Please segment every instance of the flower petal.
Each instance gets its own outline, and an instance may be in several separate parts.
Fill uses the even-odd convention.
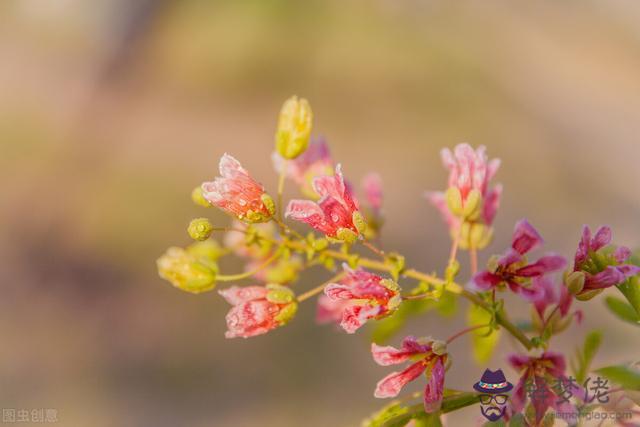
[[[606,226],[601,226],[597,231],[592,240],[590,244],[590,249],[594,252],[607,245],[611,242],[612,236],[612,232],[610,227]]]
[[[401,372],[394,372],[388,375],[378,382],[374,394],[375,398],[385,398],[397,396],[406,384],[415,379],[423,373],[426,367],[422,360],[411,365]]]
[[[217,292],[230,304],[235,306],[236,305],[246,302],[265,298],[268,292],[266,288],[262,286],[247,286],[241,287],[237,286],[233,286],[229,288],[220,290]]]
[[[366,321],[375,317],[383,311],[383,306],[359,305],[353,305],[345,308],[342,313],[342,319],[340,325],[346,332],[351,334],[356,332]]]
[[[543,239],[537,231],[526,219],[522,219],[516,224],[513,236],[512,244],[512,248],[522,255],[538,247],[543,243]]]
[[[471,286],[483,291],[492,289],[499,284],[502,280],[500,277],[488,271],[482,271],[474,275],[470,283]]]
[[[442,358],[438,357],[435,362],[431,370],[428,382],[425,388],[424,399],[424,408],[427,413],[432,413],[439,410],[441,407],[444,389],[444,383],[445,371]]]
[[[547,255],[542,257],[537,261],[519,269],[515,273],[516,276],[525,277],[530,277],[539,276],[544,274],[562,269],[566,266],[566,262],[565,258],[559,255]]]

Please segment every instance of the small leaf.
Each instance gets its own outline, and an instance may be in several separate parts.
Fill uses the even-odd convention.
[[[471,333],[474,358],[479,365],[487,363],[491,357],[495,348],[498,343],[500,335],[500,331],[496,329],[492,330],[487,334],[489,328],[479,328]],[[469,326],[473,326],[486,325],[490,323],[492,319],[491,313],[481,307],[475,305],[471,305],[468,314],[468,320]]]
[[[362,427],[380,427],[387,424],[384,424],[393,418],[401,416],[408,413],[408,408],[401,405],[399,401],[394,401],[380,409],[379,411],[371,415],[370,418],[366,419],[362,422]],[[401,426],[406,425],[404,424],[393,424],[391,425]]]
[[[610,296],[605,299],[605,302],[610,311],[614,313],[618,318],[624,321],[640,326],[640,318],[633,307],[625,301],[619,298]]]
[[[576,360],[574,365],[575,367],[575,376],[579,383],[582,383],[585,379],[589,370],[594,357],[600,346],[602,341],[602,332],[597,330],[589,332],[586,336],[582,349],[576,353]]]
[[[425,413],[419,415],[414,418],[414,422],[413,427],[442,427],[442,423],[440,419],[440,413],[437,412],[429,414]]]
[[[638,317],[640,317],[640,277],[637,275],[627,279],[626,281],[619,285],[617,287],[634,309]],[[629,259],[628,262],[637,266],[640,266],[640,250],[635,250]]]
[[[518,413],[513,415],[509,422],[509,427],[527,427],[527,426],[524,415],[520,413]]]
[[[436,303],[436,308],[439,314],[444,317],[449,317],[455,315],[457,311],[458,305],[458,298],[456,294],[449,292],[443,292],[440,298]]]
[[[628,390],[640,391],[640,372],[636,369],[623,365],[615,365],[595,370],[595,372]]]

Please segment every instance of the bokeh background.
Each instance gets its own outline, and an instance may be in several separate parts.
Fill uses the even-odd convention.
[[[224,340],[226,304],[214,293],[197,296],[182,293],[157,277],[155,259],[170,245],[189,243],[185,229],[191,217],[207,214],[220,226],[229,221],[224,215],[193,206],[188,195],[195,185],[216,175],[217,160],[225,151],[233,154],[274,193],[276,179],[269,161],[277,112],[283,100],[294,93],[309,99],[315,112],[315,133],[327,136],[334,155],[354,182],[370,170],[384,176],[386,225],[381,246],[403,252],[412,266],[431,271],[445,265],[449,239],[436,211],[422,197],[423,190],[444,188],[446,176],[439,159],[439,148],[466,141],[487,146],[490,154],[504,160],[497,179],[506,186],[494,242],[481,259],[506,247],[515,220],[526,216],[545,235],[548,249],[572,256],[582,224],[612,224],[616,243],[640,247],[640,167],[640,4],[636,1],[471,1],[257,0],[251,1],[5,0],[0,3],[0,301],[0,403],[3,408],[57,408],[60,426],[352,426],[384,403],[372,397],[375,382],[389,372],[371,361],[367,329],[353,337],[314,323],[314,306],[307,302],[290,326],[251,340]],[[638,358],[637,328],[617,322],[597,300],[582,305],[587,322],[553,343],[558,350],[571,350],[593,326],[607,331],[597,365]],[[447,385],[467,390],[487,366],[473,365],[465,338],[454,343],[455,360]],[[430,314],[412,321],[404,332],[445,337],[464,326],[463,316],[447,320]],[[506,367],[504,357],[518,346],[505,339],[488,367]],[[478,419],[477,407],[450,417],[450,425],[470,425]],[[307,290],[324,278],[317,270],[295,286]],[[229,263],[224,270],[237,272],[242,265]]]

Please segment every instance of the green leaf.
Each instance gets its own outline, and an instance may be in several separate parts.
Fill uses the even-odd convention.
[[[458,303],[458,296],[451,292],[444,292],[439,300],[435,304],[437,310],[440,315],[444,317],[449,317],[455,315],[457,311]]]
[[[602,340],[602,332],[597,330],[589,332],[586,336],[582,349],[577,352],[575,365],[573,363],[576,378],[579,383],[583,383],[586,377],[593,359],[601,344]]]
[[[619,285],[617,287],[627,300],[636,312],[636,316],[640,318],[640,279],[638,276],[634,276],[627,279],[626,281]]]
[[[471,333],[473,353],[474,358],[478,364],[482,365],[487,363],[491,357],[495,348],[498,343],[500,335],[500,331],[496,329],[493,330],[487,335],[489,328],[480,328]],[[481,307],[475,305],[471,305],[468,312],[468,320],[469,326],[476,326],[489,324],[492,318],[491,313]]]
[[[612,311],[618,318],[622,320],[633,324],[640,327],[640,318],[632,306],[622,299],[610,296],[605,299],[605,302],[610,311]]]
[[[442,405],[440,413],[447,413],[472,405],[479,402],[478,394],[471,392],[458,392],[443,398]],[[382,427],[400,427],[404,426],[413,419],[424,417],[425,413],[423,403],[418,403],[407,408],[408,412],[401,414],[389,419],[380,426]],[[378,427],[377,424],[371,427]],[[439,424],[431,424],[436,426]]]
[[[598,374],[621,386],[627,390],[631,390],[640,391],[640,373],[638,370],[625,365],[616,365],[594,370]]]
[[[408,408],[401,405],[399,401],[394,401],[380,409],[379,411],[373,414],[367,419],[362,422],[362,427],[380,427],[384,425],[388,421],[394,418],[398,418],[403,415],[407,414],[409,410]],[[397,426],[403,426],[408,422],[410,418],[403,424],[391,424]]]
[[[440,419],[440,412],[428,414],[424,413],[415,417],[413,427],[442,427],[442,423]]]
[[[509,422],[509,427],[527,427],[527,426],[524,415],[520,413],[518,413],[513,415]]]

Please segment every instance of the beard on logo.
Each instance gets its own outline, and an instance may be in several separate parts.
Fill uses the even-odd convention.
[[[501,418],[504,414],[506,407],[490,406],[481,406],[481,411],[482,415],[490,421],[495,421]]]

